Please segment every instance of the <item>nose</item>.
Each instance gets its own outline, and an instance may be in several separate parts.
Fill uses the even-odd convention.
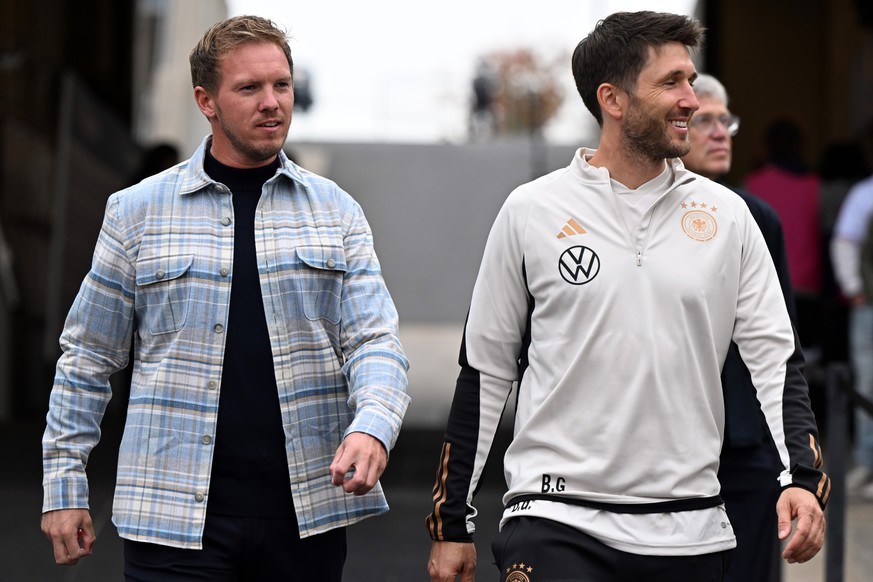
[[[693,113],[699,109],[700,105],[692,86],[689,82],[686,82],[684,94],[679,104],[683,108],[688,109]]]
[[[710,137],[717,139],[728,139],[730,135],[726,125],[721,119],[715,118],[713,121],[712,127],[710,131]]]
[[[261,109],[269,111],[273,110],[278,109],[279,105],[278,99],[275,94],[274,90],[271,88],[267,88],[264,93],[263,98],[261,102]]]

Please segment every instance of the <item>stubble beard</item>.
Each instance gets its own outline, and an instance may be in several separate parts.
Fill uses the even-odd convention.
[[[235,150],[241,154],[247,159],[253,162],[270,162],[283,148],[287,133],[279,143],[266,142],[262,145],[258,145],[243,139],[226,124],[220,111],[217,111],[217,119],[221,130]]]
[[[683,157],[691,151],[691,145],[687,138],[679,143],[668,136],[671,130],[668,122],[641,114],[636,107],[628,110],[628,121],[622,126],[625,145],[634,157],[654,161],[662,161],[666,159]]]

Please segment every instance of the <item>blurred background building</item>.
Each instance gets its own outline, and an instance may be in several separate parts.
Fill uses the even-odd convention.
[[[13,290],[19,299],[13,304],[0,292],[0,421],[43,415],[52,374],[50,362],[58,357],[57,337],[67,310],[88,267],[108,194],[128,184],[140,165],[147,148],[161,140],[188,151],[209,128],[191,100],[190,74],[165,57],[170,54],[187,54],[206,27],[228,14],[224,0],[171,1],[153,0],[87,0],[82,2],[7,0],[0,5],[0,223],[6,242],[0,256],[8,256],[9,269],[0,268],[1,289]]]

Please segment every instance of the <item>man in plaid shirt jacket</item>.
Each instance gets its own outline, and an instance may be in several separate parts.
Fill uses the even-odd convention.
[[[43,442],[44,474],[43,532],[52,540],[56,563],[73,564],[91,552],[95,537],[88,509],[87,460],[99,438],[101,418],[111,395],[109,375],[126,366],[131,341],[134,345],[133,376],[126,423],[119,454],[113,520],[125,545],[126,580],[254,580],[279,579],[340,580],[346,551],[344,526],[388,510],[379,482],[408,404],[406,372],[408,364],[398,339],[396,310],[382,278],[369,227],[359,205],[333,182],[299,168],[282,153],[293,109],[293,64],[285,35],[268,20],[246,16],[214,24],[190,55],[195,100],[213,129],[189,160],[110,197],[91,266],[66,321]]]

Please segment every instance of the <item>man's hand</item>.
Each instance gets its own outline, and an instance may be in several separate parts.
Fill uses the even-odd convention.
[[[823,512],[813,493],[798,487],[789,487],[782,492],[777,503],[778,531],[779,540],[786,540],[791,532],[792,526],[792,521],[797,520],[795,532],[784,549],[782,556],[789,564],[806,562],[814,557],[822,547],[824,539],[825,521]]]
[[[387,452],[383,444],[376,438],[364,433],[354,432],[346,437],[337,450],[330,468],[333,485],[342,487],[345,492],[357,495],[363,495],[373,488],[387,466]],[[354,473],[350,476],[346,476],[353,467]]]
[[[465,543],[442,541],[436,541],[432,543],[428,563],[428,572],[431,582],[455,582],[457,576],[460,576],[460,582],[474,582],[475,571],[477,560],[476,549],[474,543]]]
[[[96,539],[92,522],[89,512],[85,509],[67,509],[47,512],[41,518],[41,528],[43,532],[52,542],[56,564],[62,565],[75,565],[80,558],[91,555],[93,545]]]

